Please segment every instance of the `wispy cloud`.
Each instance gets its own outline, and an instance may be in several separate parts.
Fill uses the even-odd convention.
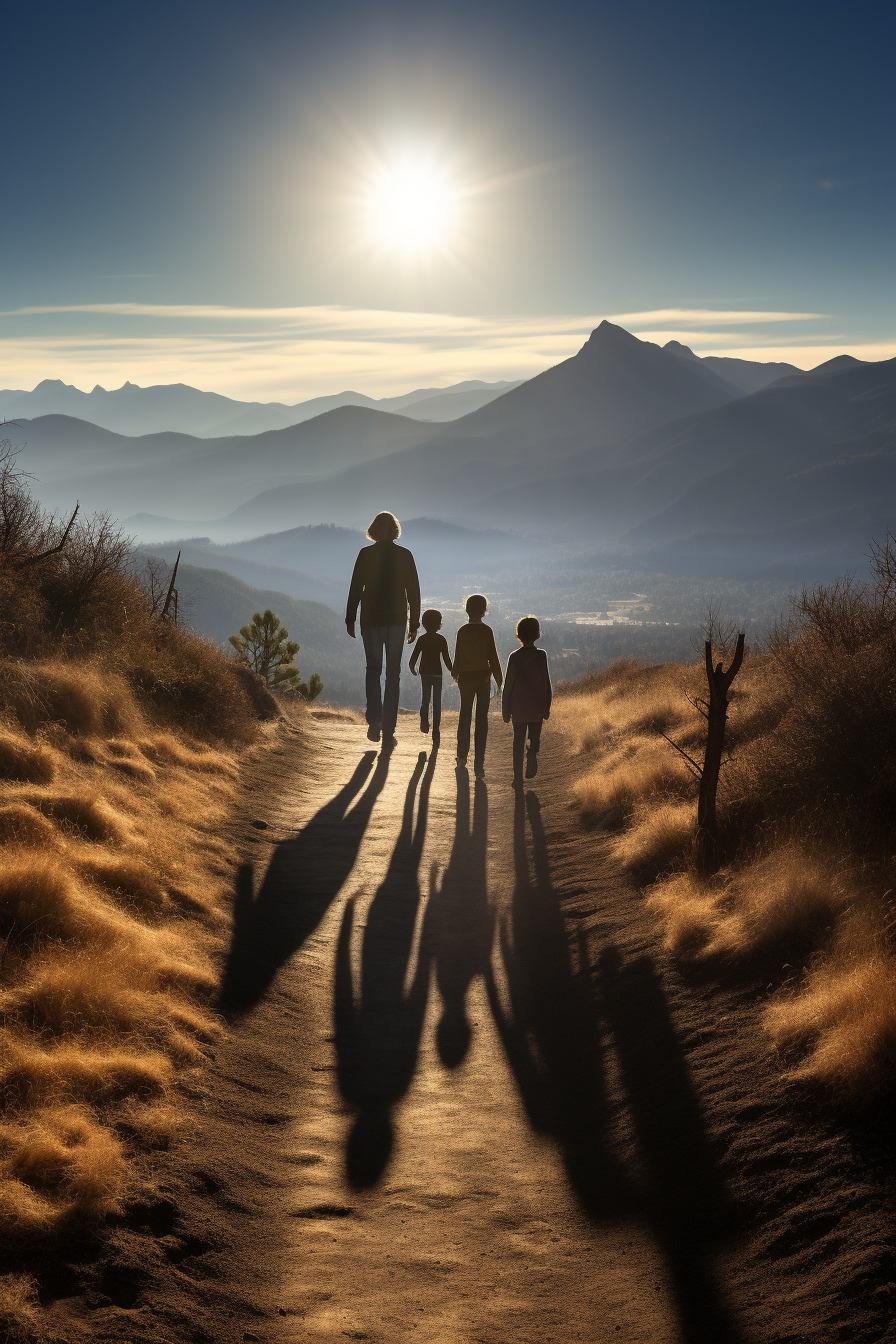
[[[232,321],[241,319],[274,321],[321,330],[426,331],[436,329],[493,331],[510,329],[532,331],[589,330],[603,320],[638,328],[661,323],[720,325],[799,321],[821,318],[825,314],[775,311],[688,309],[666,309],[616,314],[489,318],[440,313],[362,309],[333,305],[289,307],[261,307],[185,304],[157,304],[120,302],[71,305],[38,305],[0,312],[6,318],[75,313],[163,319]]]
[[[743,325],[812,320],[826,318],[825,314],[805,312],[694,309],[664,309],[611,315],[609,320],[624,326],[632,325],[638,329],[657,324],[680,324],[688,326],[695,323],[706,325]]]
[[[344,306],[260,307],[118,303],[34,306],[5,313],[0,348],[5,386],[25,388],[51,376],[87,389],[97,384],[115,388],[128,380],[142,384],[184,382],[244,399],[295,401],[319,394],[349,389],[385,396],[419,386],[443,386],[469,378],[492,380],[531,376],[575,353],[604,316],[657,344],[679,339],[700,354],[717,353],[761,360],[781,360],[809,368],[841,352],[866,360],[896,356],[896,343],[859,344],[828,333],[794,338],[779,324],[814,321],[818,314],[697,309],[668,309],[610,314],[488,317],[367,309]]]

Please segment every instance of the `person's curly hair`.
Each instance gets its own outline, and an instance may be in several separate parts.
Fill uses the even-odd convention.
[[[394,514],[388,511],[383,511],[376,515],[367,528],[367,537],[374,541],[395,541],[401,534],[401,526]]]

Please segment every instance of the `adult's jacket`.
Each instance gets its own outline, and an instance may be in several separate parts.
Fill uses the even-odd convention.
[[[419,627],[421,603],[419,581],[414,559],[410,551],[390,541],[375,543],[361,550],[356,561],[350,586],[346,610],[346,623],[354,623],[360,602],[360,624],[362,629],[379,626],[406,625],[410,614],[410,629],[415,630]]]

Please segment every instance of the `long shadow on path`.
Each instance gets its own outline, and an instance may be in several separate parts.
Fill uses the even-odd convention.
[[[728,1311],[713,1272],[711,1256],[733,1233],[737,1216],[715,1165],[702,1115],[656,968],[646,955],[625,961],[616,946],[605,947],[593,968],[585,939],[580,938],[575,965],[550,871],[548,849],[536,794],[517,798],[514,817],[515,886],[510,921],[500,932],[500,954],[510,1007],[507,1012],[494,979],[489,986],[494,1015],[530,1121],[536,1129],[556,1136],[571,1182],[586,1212],[596,1221],[638,1220],[652,1229],[665,1260],[684,1344],[737,1344],[743,1337]],[[614,1050],[623,1091],[621,1101],[634,1139],[620,1152],[618,1132],[611,1145],[611,1106],[605,1082],[607,1049]],[[530,872],[527,821],[534,872]]]
[[[504,993],[493,973],[486,982],[492,1011],[529,1120],[536,1131],[553,1136],[559,1145],[572,1184],[585,1210],[594,1218],[606,1218],[626,1208],[629,1196],[606,1139],[609,1116],[604,1054],[586,963],[576,966],[571,955],[566,926],[552,879],[537,797],[531,792],[515,798],[513,849],[515,883],[509,918],[503,917],[498,941]],[[530,871],[526,832],[527,809],[535,872]]]
[[[381,753],[374,770],[375,751],[366,752],[347,783],[311,820],[296,837],[276,846],[256,899],[253,899],[254,872],[251,864],[242,865],[238,871],[231,944],[221,980],[218,1003],[221,1012],[234,1017],[249,1011],[261,1000],[282,965],[301,947],[319,923],[353,868],[377,797],[385,786],[390,757]],[[358,801],[350,805],[370,775]]]
[[[338,939],[334,991],[335,1036],[339,1085],[345,1099],[358,1112],[347,1143],[346,1168],[349,1182],[358,1189],[374,1185],[388,1165],[394,1140],[391,1110],[409,1088],[416,1069],[430,977],[428,960],[420,955],[411,984],[407,984],[421,899],[419,868],[426,832],[429,796],[437,756],[434,749],[427,766],[425,752],[421,752],[406,791],[400,830],[384,877],[369,906],[361,948],[359,993],[356,1002],[351,963],[351,945],[355,919],[355,901],[347,902]],[[420,793],[415,824],[414,807],[418,785]]]
[[[468,1052],[472,1034],[467,1012],[467,993],[475,976],[487,977],[494,934],[495,913],[488,899],[487,873],[488,793],[484,781],[475,780],[471,820],[469,775],[465,769],[458,769],[455,829],[450,857],[438,888],[433,882],[421,943],[421,955],[432,961],[443,1007],[436,1033],[437,1046],[442,1063],[448,1068],[458,1067]]]

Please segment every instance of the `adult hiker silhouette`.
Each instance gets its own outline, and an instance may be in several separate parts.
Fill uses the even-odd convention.
[[[366,531],[373,545],[361,549],[355,564],[347,601],[345,621],[348,636],[355,638],[359,603],[361,636],[365,646],[368,739],[379,742],[381,733],[385,749],[394,745],[399,698],[402,648],[406,635],[408,644],[416,640],[420,619],[420,586],[414,558],[409,550],[395,544],[401,533],[400,523],[392,513],[385,511],[377,514]],[[386,669],[384,693],[381,687],[384,652]]]

